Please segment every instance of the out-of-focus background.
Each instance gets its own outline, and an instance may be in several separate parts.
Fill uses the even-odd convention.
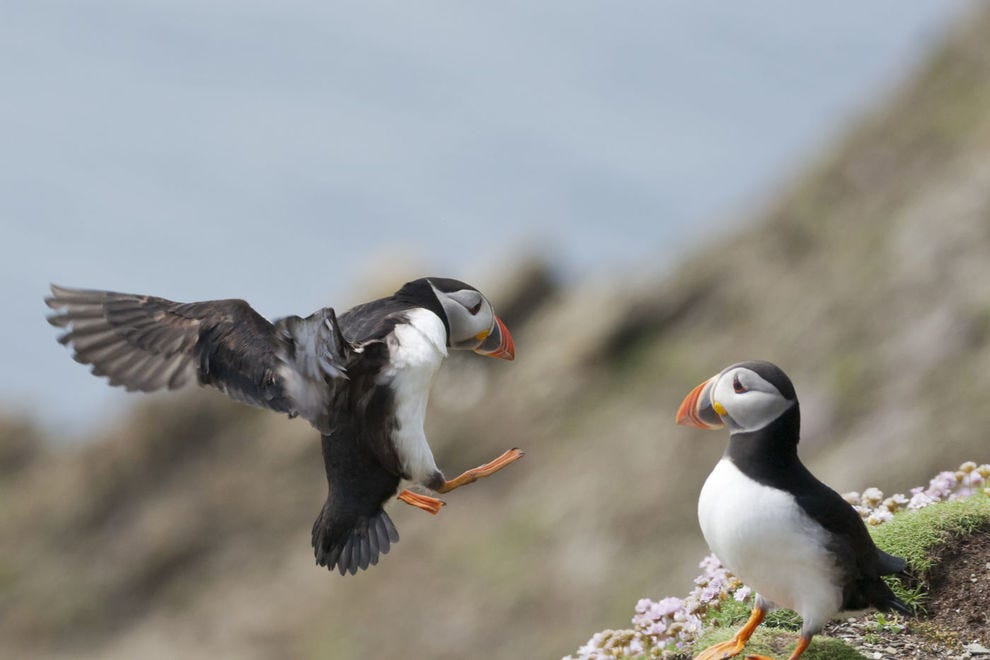
[[[0,110],[4,317],[0,431],[0,657],[551,658],[572,651],[597,629],[626,626],[637,598],[686,593],[705,548],[693,515],[697,492],[725,437],[673,427],[673,411],[688,389],[734,360],[763,357],[779,363],[797,384],[804,420],[802,454],[812,470],[840,490],[904,491],[941,469],[990,456],[990,13],[967,3],[644,3],[519,3],[436,7],[392,3],[7,3],[0,11]],[[496,477],[452,494],[437,518],[404,506],[390,507],[403,540],[370,572],[344,578],[314,567],[308,532],[326,493],[318,442],[307,424],[234,404],[209,391],[126,397],[91,376],[56,344],[41,301],[48,282],[155,294],[179,300],[244,297],[269,318],[377,297],[423,273],[457,276],[485,290],[514,333],[518,358],[510,365],[463,355],[449,360],[436,384],[427,429],[441,466],[453,474],[518,444],[528,456]]]

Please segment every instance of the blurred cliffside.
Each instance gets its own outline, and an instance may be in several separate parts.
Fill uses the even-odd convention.
[[[495,477],[451,494],[437,518],[402,505],[390,507],[403,540],[370,572],[344,578],[314,567],[308,532],[326,493],[317,437],[305,423],[236,405],[204,390],[145,398],[85,447],[53,450],[26,415],[7,415],[0,430],[0,657],[264,657],[547,658],[566,654],[602,627],[625,627],[637,597],[685,593],[704,549],[693,511],[702,480],[723,450],[724,436],[675,428],[672,415],[686,391],[730,362],[750,358],[772,359],[787,371],[797,386],[804,419],[802,455],[813,471],[841,491],[875,485],[888,492],[905,490],[966,459],[990,461],[990,31],[990,11],[971,16],[905,87],[864,120],[766,210],[765,215],[712,236],[669,275],[630,274],[563,287],[540,260],[521,265],[506,282],[481,282],[514,332],[518,358],[512,365],[461,356],[448,362],[436,384],[427,430],[442,469],[455,474],[518,444],[527,457]]]

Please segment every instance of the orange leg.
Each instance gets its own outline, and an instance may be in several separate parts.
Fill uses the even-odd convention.
[[[802,635],[799,639],[798,643],[795,649],[788,658],[788,660],[797,660],[809,646],[811,638]],[[744,660],[774,660],[767,656],[759,655],[747,655]]]
[[[498,471],[522,457],[525,453],[517,448],[513,448],[487,464],[474,468],[465,472],[451,480],[445,480],[443,484],[436,490],[440,493],[446,493],[464,485],[472,483],[478,479],[489,476]]]
[[[766,615],[766,610],[758,607],[753,609],[749,618],[742,628],[729,640],[709,647],[696,656],[694,660],[724,660],[738,655]],[[750,658],[759,656],[746,656]]]
[[[788,660],[797,660],[810,645],[811,635],[806,637],[802,634],[795,649],[790,656]]]
[[[397,497],[397,499],[434,515],[438,513],[445,504],[442,500],[425,495],[418,494],[406,489],[401,492]]]

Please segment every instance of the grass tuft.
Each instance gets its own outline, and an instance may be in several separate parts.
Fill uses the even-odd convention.
[[[935,504],[916,511],[899,512],[888,522],[870,529],[876,544],[885,551],[906,560],[912,573],[922,580],[926,579],[938,559],[938,550],[954,537],[965,536],[990,527],[990,497],[977,494],[966,498]]]

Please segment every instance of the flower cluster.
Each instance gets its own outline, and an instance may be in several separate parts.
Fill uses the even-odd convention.
[[[632,629],[603,631],[596,634],[572,656],[567,656],[566,660],[597,660],[635,656],[645,656],[651,658],[668,658],[686,653],[704,629],[703,615],[729,596],[741,602],[750,596],[751,591],[726,569],[714,555],[710,554],[699,563],[703,573],[694,580],[695,586],[686,598],[669,597],[656,601],[645,598],[638,600],[632,620]]]
[[[990,496],[990,464],[977,465],[974,461],[966,461],[955,471],[943,471],[930,480],[928,487],[919,486],[912,489],[910,497],[898,493],[884,499],[883,492],[874,487],[868,488],[861,493],[854,492],[847,493],[843,496],[869,525],[877,525],[890,520],[895,512],[905,509],[916,510],[938,502],[967,497],[980,491]]]
[[[572,655],[566,656],[563,660],[602,660],[631,657],[668,658],[685,654],[704,630],[704,615],[729,597],[742,603],[753,593],[725,568],[714,555],[710,554],[699,563],[703,573],[695,579],[695,586],[686,598],[668,597],[655,602],[643,597],[636,605],[631,629],[607,630],[596,633]],[[888,497],[875,487],[868,488],[861,493],[848,493],[843,496],[869,525],[876,525],[890,520],[897,511],[919,509],[937,502],[961,498],[980,492],[990,496],[990,464],[978,465],[971,461],[962,464],[958,470],[941,472],[932,479],[927,487],[920,486],[912,489],[910,497],[899,493]]]

